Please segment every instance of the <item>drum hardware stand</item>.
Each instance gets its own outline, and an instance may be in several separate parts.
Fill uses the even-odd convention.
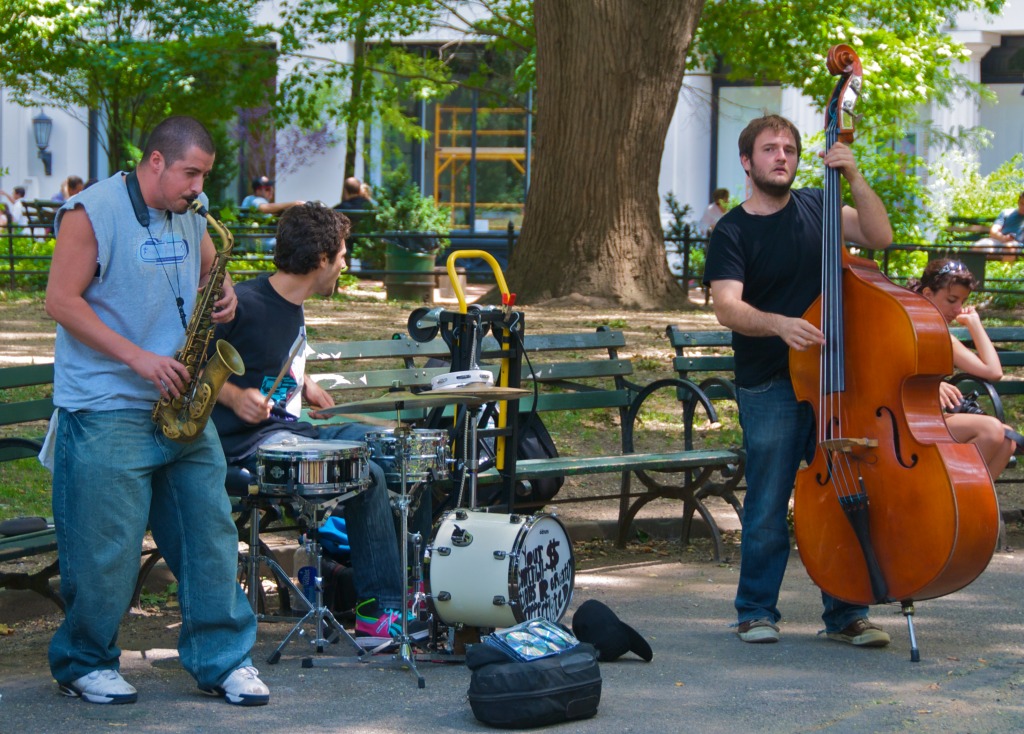
[[[279,585],[283,583],[293,592],[294,596],[302,601],[309,611],[313,606],[273,556],[262,552],[259,537],[259,505],[257,485],[250,485],[248,497],[244,501],[250,508],[252,513],[248,541],[249,548],[246,560],[246,573],[249,602],[259,621],[291,621],[294,616],[274,615],[259,612],[260,592],[260,577],[259,571],[261,563],[270,569]]]
[[[411,604],[410,593],[409,545],[410,538],[408,521],[411,499],[407,490],[408,484],[406,456],[411,427],[400,425],[393,431],[396,438],[396,462],[399,466],[401,491],[399,506],[401,521],[401,564],[403,580],[403,607],[400,611],[401,625],[401,634],[397,641],[399,645],[398,653],[394,659],[400,665],[410,670],[416,678],[418,688],[425,688],[425,680],[416,667],[416,661],[412,649],[412,640],[408,633],[408,617]]]
[[[310,602],[288,577],[288,582],[297,592],[308,608],[306,614],[295,624],[268,659],[268,664],[275,664],[280,660],[282,651],[294,635],[305,636],[305,623],[310,622],[314,623],[315,637],[309,640],[318,653],[323,653],[327,644],[341,639],[345,640],[357,650],[355,662],[361,660],[365,654],[364,650],[336,619],[331,611],[325,606],[323,598],[322,553],[318,535],[317,503],[299,497],[301,509],[300,522],[304,519],[316,560],[315,593],[314,601]],[[303,668],[314,667],[315,658],[307,658],[302,661]],[[331,637],[325,636],[329,628]]]
[[[409,532],[409,508],[412,501],[407,490],[408,484],[406,455],[412,428],[401,424],[401,420],[394,430],[395,442],[395,462],[400,472],[401,492],[397,499],[397,506],[400,512],[401,522],[401,565],[404,588],[402,596],[403,600],[403,608],[399,610],[401,622],[401,634],[382,647],[390,647],[393,643],[398,643],[398,651],[391,660],[399,667],[409,670],[416,678],[418,688],[425,688],[425,680],[416,667],[416,657],[412,651],[412,639],[408,633],[408,618],[410,605]],[[303,661],[303,667],[337,667],[339,663],[318,658],[310,658]],[[371,655],[359,658],[361,665],[370,662]],[[320,581],[318,572],[317,586],[319,594]],[[369,652],[374,653],[382,648],[378,648]],[[366,652],[360,647],[361,655]],[[399,419],[401,406],[399,406]]]

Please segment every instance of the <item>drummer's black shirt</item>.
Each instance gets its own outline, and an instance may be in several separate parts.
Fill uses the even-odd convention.
[[[224,339],[238,351],[245,365],[245,373],[241,376],[231,376],[229,382],[241,388],[258,388],[265,394],[271,388],[287,358],[296,336],[305,333],[303,307],[290,302],[276,292],[266,276],[236,284],[235,291],[238,300],[235,317],[231,322],[216,326],[216,339]],[[317,437],[318,429],[310,423],[297,421],[304,370],[304,357],[301,351],[273,395],[275,406],[269,419],[258,424],[245,423],[230,409],[218,403],[210,416],[216,426],[228,463],[238,463],[253,454],[269,435],[284,430],[306,437]]]
[[[716,280],[734,280],[743,283],[742,300],[760,311],[799,318],[821,293],[823,192],[819,189],[794,189],[786,206],[778,212],[765,216],[748,214],[741,206],[734,207],[719,220],[710,238],[703,280],[705,286]],[[751,337],[733,331],[736,384],[742,387],[754,387],[781,373],[788,373],[788,347],[780,337]]]

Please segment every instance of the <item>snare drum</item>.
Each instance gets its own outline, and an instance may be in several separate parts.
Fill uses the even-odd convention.
[[[327,441],[307,439],[286,439],[279,442],[264,444],[257,449],[259,491],[261,495],[284,497],[293,495],[308,499],[329,499],[342,494],[360,491],[369,484],[369,467],[367,461],[367,447],[362,442],[344,441]]]
[[[406,435],[405,462],[407,482],[425,481],[432,477],[436,479],[445,479],[448,475],[448,461],[449,457],[447,431],[434,429],[414,429]],[[393,431],[375,431],[366,433],[364,437],[368,445],[371,459],[382,467],[388,487],[398,487],[401,483],[401,472],[396,460],[399,439],[395,436]]]
[[[489,513],[463,509],[444,513],[428,552],[430,596],[439,619],[450,625],[455,623],[488,628],[506,627],[538,617],[557,623],[568,609],[573,591],[575,563],[571,542],[563,525],[554,515],[541,514],[532,516]]]

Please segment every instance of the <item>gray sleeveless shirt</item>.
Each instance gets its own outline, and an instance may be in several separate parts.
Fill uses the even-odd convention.
[[[175,299],[181,296],[186,320],[190,317],[196,299],[201,267],[201,239],[206,230],[206,220],[190,212],[180,215],[150,208],[150,227],[141,227],[134,214],[122,173],[118,173],[70,198],[57,213],[53,227],[57,233],[64,212],[77,208],[85,209],[98,243],[97,271],[82,296],[106,325],[141,348],[160,355],[173,356],[184,345],[185,332]],[[156,388],[123,363],[87,346],[58,324],[55,351],[54,404],[69,410],[150,409],[160,396]],[[204,205],[208,203],[205,195],[200,195]]]

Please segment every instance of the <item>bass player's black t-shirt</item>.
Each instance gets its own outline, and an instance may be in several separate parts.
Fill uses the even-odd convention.
[[[819,189],[794,189],[785,208],[768,216],[751,215],[738,205],[720,219],[710,238],[703,280],[705,286],[716,280],[734,280],[743,283],[743,301],[760,311],[794,317],[800,317],[821,293],[823,192]],[[780,337],[752,337],[733,332],[736,385],[751,388],[788,369],[788,347]]]

